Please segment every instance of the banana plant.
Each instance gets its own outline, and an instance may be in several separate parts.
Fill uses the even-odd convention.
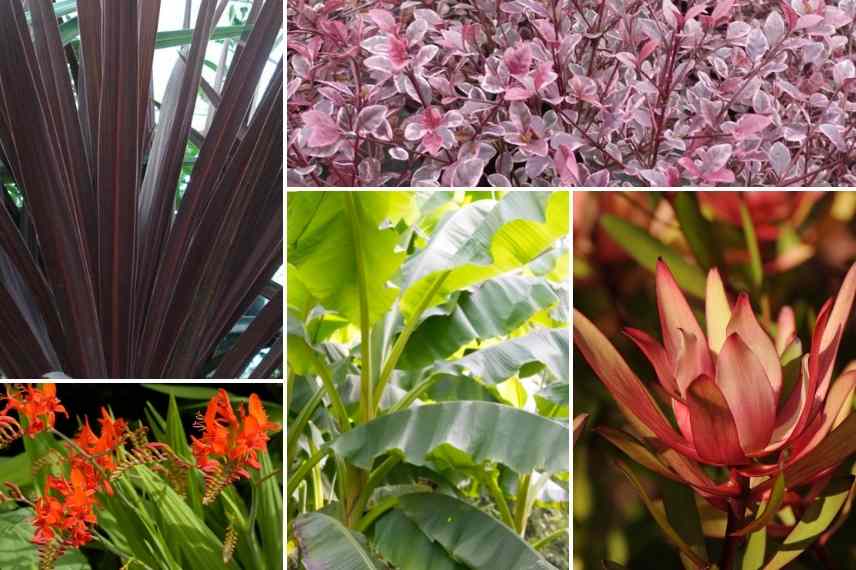
[[[287,193],[287,482],[289,559],[299,568],[375,569],[544,568],[567,567],[567,554],[547,556],[552,548],[567,548],[568,471],[570,436],[568,413],[569,390],[568,271],[569,192],[288,192]],[[534,510],[549,512],[553,526],[530,524]]]

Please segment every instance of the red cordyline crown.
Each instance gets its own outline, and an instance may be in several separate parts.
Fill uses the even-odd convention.
[[[717,497],[737,496],[743,492],[735,477],[770,477],[751,491],[760,494],[770,488],[773,478],[784,470],[789,488],[814,481],[830,473],[853,449],[845,445],[821,460],[803,461],[846,417],[856,378],[856,370],[843,373],[833,384],[832,375],[840,340],[856,294],[856,263],[849,271],[836,298],[826,301],[818,316],[809,353],[802,356],[801,342],[796,336],[794,313],[786,306],[779,315],[775,340],[758,323],[746,294],[741,292],[733,306],[729,301],[716,268],[708,273],[705,308],[707,335],[703,332],[666,264],[659,260],[656,273],[656,292],[663,339],[662,345],[641,330],[624,330],[652,363],[661,386],[670,399],[678,430],[669,423],[656,401],[601,332],[578,311],[574,312],[574,342],[638,431],[660,450],[668,447],[680,453],[660,454],[670,467],[672,477],[684,481],[717,504]],[[732,475],[729,481],[717,485],[697,463],[729,467]]]

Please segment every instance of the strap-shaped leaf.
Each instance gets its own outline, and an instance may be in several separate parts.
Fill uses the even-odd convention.
[[[466,570],[466,566],[455,561],[443,547],[426,536],[415,523],[397,509],[393,509],[382,516],[374,525],[373,544],[377,551],[398,570]]]
[[[300,547],[303,565],[308,569],[317,570],[376,570],[383,568],[366,549],[364,537],[348,529],[335,519],[323,513],[316,512],[302,515],[294,521],[294,528]]]
[[[516,570],[555,570],[554,566],[547,561],[512,530],[494,518],[465,502],[450,496],[437,493],[418,493],[400,497],[398,507],[405,516],[417,525],[423,533],[440,544],[456,559],[477,570],[494,570],[502,568],[512,568]]]
[[[430,316],[421,323],[410,338],[399,362],[399,367],[409,369],[426,367],[433,362],[445,359],[463,346],[476,339],[488,339],[507,334],[523,324],[535,313],[559,302],[559,298],[546,280],[527,276],[511,274],[487,281],[477,287],[471,292],[463,292],[451,314]]]
[[[416,465],[437,465],[446,462],[479,464],[486,461],[501,463],[520,473],[527,473],[535,469],[555,472],[568,471],[570,432],[567,426],[525,411],[494,403],[473,401],[441,403],[426,405],[379,417],[340,436],[332,445],[335,452],[360,468],[370,468],[374,459],[395,449],[402,453],[406,462]]]
[[[402,269],[402,295],[400,306],[404,315],[409,317],[442,275],[447,275],[433,298],[435,304],[451,292],[485,280],[501,273],[528,263],[544,252],[555,241],[568,233],[570,207],[567,191],[551,192],[510,192],[501,201],[481,200],[468,205],[449,216],[435,232],[424,249],[410,258]]]
[[[783,568],[813,544],[817,539],[830,525],[846,500],[850,490],[852,478],[832,480],[829,485],[804,513],[800,520],[794,528],[788,535],[768,563],[764,566],[764,570],[776,570]]]
[[[620,461],[616,461],[617,465],[637,491],[650,513],[653,517],[668,541],[678,548],[680,552],[698,566],[702,568],[706,566],[705,560],[697,554],[694,548],[684,540],[684,538],[674,529],[662,504],[656,503],[651,500],[641,483],[633,472],[627,465]]]
[[[680,253],[653,237],[645,230],[621,219],[612,215],[604,215],[600,220],[600,224],[609,235],[615,241],[640,264],[653,272],[658,259],[662,258],[668,265],[676,280],[683,290],[699,298],[705,298],[706,279],[704,274],[699,267],[688,263]]]

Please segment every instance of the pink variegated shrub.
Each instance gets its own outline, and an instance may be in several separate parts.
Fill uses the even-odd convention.
[[[288,4],[288,182],[294,186],[684,186],[825,186],[856,185],[856,0],[785,0],[765,2],[742,0],[419,0],[352,3],[341,0],[290,0]]]

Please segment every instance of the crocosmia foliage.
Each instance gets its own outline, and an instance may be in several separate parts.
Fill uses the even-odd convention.
[[[288,46],[288,166],[291,185],[414,186],[581,186],[852,185],[856,180],[856,65],[853,60],[856,4],[853,0],[783,0],[779,2],[590,0],[439,0],[435,2],[377,2],[356,7],[341,0],[297,0],[289,3]]]
[[[487,568],[525,570],[568,569],[569,372],[568,289],[568,192],[296,192],[287,194],[288,228],[288,531],[290,568],[351,570]]]
[[[222,389],[173,386],[152,388],[197,400],[191,405],[207,407],[199,416],[189,442],[174,394],[164,416],[149,403],[146,422],[115,417],[107,405],[100,407],[100,417],[92,423],[86,415],[72,436],[57,428],[58,420],[75,411],[61,401],[55,384],[11,386],[0,400],[0,448],[13,450],[23,442],[23,450],[0,460],[0,566],[5,570],[118,568],[181,569],[282,569],[282,489],[267,445],[281,425],[270,420],[266,408],[280,410],[279,404],[264,403],[255,392],[233,407],[234,397]],[[88,385],[86,389],[97,393],[100,388]]]

